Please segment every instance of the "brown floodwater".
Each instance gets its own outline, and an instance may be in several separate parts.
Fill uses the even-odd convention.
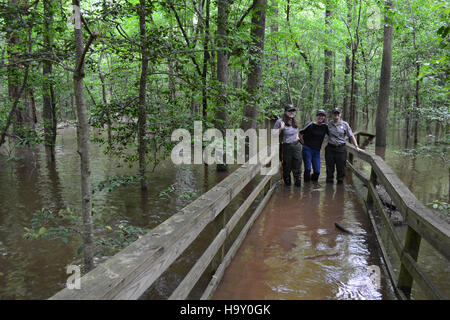
[[[376,282],[371,281],[369,270],[375,266],[383,268],[373,233],[352,185],[326,184],[321,178],[319,183],[306,183],[300,188],[282,186],[278,188],[257,220],[225,273],[224,277],[215,294],[213,299],[394,299],[393,290],[384,273],[380,274],[381,285],[378,289]],[[335,221],[355,234],[343,233],[335,227]]]
[[[280,298],[341,299],[350,298],[391,299],[391,293],[388,284],[382,281],[382,290],[368,290],[362,285],[367,279],[366,266],[371,265],[382,265],[374,239],[352,186],[333,186],[333,190],[326,191],[328,186],[324,185],[318,189],[303,187],[299,190],[277,190],[251,232],[258,230],[267,234],[275,243],[260,250],[247,251],[256,259],[252,268],[246,266],[240,270],[247,274],[256,273],[268,275],[268,288],[256,283],[254,292]],[[41,240],[30,241],[23,238],[24,228],[30,226],[33,213],[44,208],[54,209],[69,206],[79,207],[80,191],[79,157],[76,151],[75,129],[68,128],[58,131],[55,166],[49,165],[42,147],[11,153],[21,159],[9,162],[4,156],[0,156],[0,299],[46,299],[64,287],[67,279],[66,266],[72,264],[82,265],[82,256],[76,253],[82,243],[80,238],[72,238],[69,242]],[[151,229],[165,220],[226,177],[228,173],[217,173],[214,166],[193,165],[189,166],[175,166],[169,160],[161,164],[149,177],[149,191],[142,194],[137,183],[117,188],[110,192],[104,190],[93,195],[96,212],[101,212],[109,225],[115,226],[122,223]],[[436,199],[447,199],[448,187],[448,163],[437,158],[412,158],[394,153],[404,143],[395,141],[402,135],[394,131],[391,138],[392,146],[386,153],[386,161],[423,203]],[[104,154],[98,146],[92,143],[91,174],[93,186],[111,176],[136,174],[138,168],[118,167],[119,161]],[[144,298],[165,298],[187,270],[184,264],[177,264],[175,272],[166,275]],[[435,279],[448,289],[448,263],[439,262],[440,272],[433,272],[437,268],[433,259],[428,266]],[[189,249],[192,254],[180,258],[188,265],[194,264],[205,244],[198,244]],[[277,220],[285,230],[256,227],[262,221]],[[333,228],[335,220],[359,234],[351,237]],[[269,253],[273,253],[278,258],[265,260],[268,265],[255,263]],[[298,214],[300,200],[310,207],[307,214]],[[277,211],[279,207],[292,208],[284,217]],[[429,251],[425,245],[418,258],[427,257]],[[173,189],[167,196],[157,196],[172,185]],[[108,257],[96,257],[96,264]],[[293,278],[299,279],[301,284],[294,285]],[[252,190],[250,185],[240,198]],[[257,239],[250,236],[244,243]],[[330,203],[341,204],[334,208]],[[231,166],[229,172],[233,171],[236,167]]]
[[[392,286],[388,280],[374,235],[356,194],[365,197],[365,189],[357,178],[350,178],[347,172],[347,184],[353,181],[354,185],[327,185],[316,188],[308,183],[299,190],[282,188],[278,189],[258,219],[224,275],[223,280],[215,294],[214,299],[395,299]],[[436,200],[449,201],[449,162],[445,143],[436,147],[441,156],[431,156],[423,152],[413,157],[400,151],[413,148],[412,139],[407,143],[404,132],[400,129],[389,131],[388,146],[384,151],[385,160],[419,200],[426,204]],[[444,296],[450,297],[450,263],[436,251],[423,239],[417,262]],[[372,265],[381,266],[381,288],[377,289],[370,283],[367,268]],[[400,264],[382,226],[379,230],[388,246],[388,253],[397,277],[400,268]],[[426,299],[424,292],[414,283],[411,298],[416,299]],[[333,225],[337,221],[358,235],[351,236],[337,230]],[[395,228],[404,242],[406,227],[400,226]],[[427,142],[425,135],[421,133],[419,142],[423,144]],[[374,144],[368,146],[367,150],[375,154]],[[359,162],[369,175],[370,167]],[[322,172],[324,172],[324,163],[322,158]]]
[[[449,187],[450,173],[450,158],[448,158],[448,148],[450,141],[443,144],[433,145],[433,137],[427,137],[424,130],[419,131],[419,146],[431,147],[435,149],[435,155],[422,151],[414,156],[402,151],[414,149],[412,136],[408,142],[402,129],[388,131],[388,147],[384,150],[386,162],[403,182],[422,203],[429,206],[435,200],[450,202],[450,191]],[[446,297],[450,298],[450,263],[440,254],[436,252],[426,240],[422,238],[418,259],[418,264],[440,292]],[[397,277],[400,269],[400,263],[391,242],[387,240],[387,234],[382,226],[379,230],[382,236],[388,244],[387,249]],[[414,282],[411,295],[412,299],[427,299],[426,295]],[[401,240],[404,241],[407,227],[403,225],[394,227]],[[369,175],[370,168],[359,161],[356,165],[361,167]],[[375,148],[373,144],[368,146],[367,151],[375,153]],[[442,214],[436,211],[437,215]]]
[[[55,166],[49,165],[43,148],[39,147],[29,150],[21,150],[12,154],[22,159],[17,161],[7,161],[4,157],[0,159],[0,299],[44,299],[48,298],[63,288],[67,281],[66,267],[71,264],[82,265],[82,255],[77,254],[77,249],[82,245],[81,238],[73,238],[66,244],[61,241],[37,240],[30,241],[23,238],[24,227],[30,227],[33,213],[44,208],[52,209],[67,206],[79,207],[81,199],[79,165],[79,157],[76,151],[76,132],[74,128],[67,128],[58,131]],[[140,227],[153,228],[184,207],[226,177],[227,173],[217,173],[214,166],[192,165],[174,166],[170,160],[161,164],[154,172],[149,174],[148,193],[141,193],[138,183],[119,187],[110,192],[104,190],[93,194],[93,201],[96,212],[101,212],[107,224],[113,226],[124,223]],[[92,185],[96,185],[108,177],[137,174],[137,167],[118,167],[119,161],[104,154],[95,144],[91,144],[91,173]],[[158,196],[162,192],[172,186],[174,191],[167,192],[167,196]],[[96,263],[103,261],[106,257],[100,256],[95,258]],[[230,173],[237,167],[230,166]]]

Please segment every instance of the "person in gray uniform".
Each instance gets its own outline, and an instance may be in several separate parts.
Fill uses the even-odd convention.
[[[328,143],[325,149],[326,175],[326,183],[333,183],[334,179],[334,172],[336,167],[337,174],[336,178],[338,184],[343,183],[345,175],[345,170],[347,155],[345,144],[346,143],[345,136],[351,138],[358,151],[361,151],[354,136],[351,128],[347,122],[341,120],[341,109],[335,108],[333,112],[332,120],[328,124]]]
[[[299,133],[298,124],[295,118],[296,109],[290,104],[285,107],[285,112],[282,118],[278,119],[274,125],[274,129],[279,129],[279,133],[281,137],[281,152],[280,150],[283,180],[286,186],[291,185],[291,172],[292,170],[295,185],[299,187],[301,186],[301,160],[302,162],[301,146],[299,142]]]

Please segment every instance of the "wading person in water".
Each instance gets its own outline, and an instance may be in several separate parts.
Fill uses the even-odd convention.
[[[299,142],[299,131],[297,122],[295,118],[296,114],[296,109],[290,104],[285,107],[285,112],[282,118],[277,120],[274,126],[274,129],[279,129],[279,133],[282,137],[281,142],[281,160],[283,180],[286,186],[291,185],[291,172],[292,170],[295,185],[300,187],[301,183],[301,146]]]
[[[326,112],[323,110],[318,110],[316,114],[316,121],[308,123],[300,132],[299,138],[301,143],[303,144],[302,150],[302,154],[304,166],[304,181],[306,182],[319,180],[321,161],[320,156],[320,152],[325,135],[328,134],[328,127],[325,122]],[[311,165],[312,164],[313,173],[311,176]]]
[[[325,149],[326,175],[326,183],[333,183],[334,179],[334,172],[336,167],[337,174],[336,178],[338,184],[343,183],[345,175],[345,170],[347,155],[345,144],[346,143],[345,138],[346,136],[352,139],[353,143],[356,147],[358,152],[361,151],[353,134],[352,130],[347,122],[341,120],[341,110],[337,107],[333,112],[332,120],[328,122],[328,134],[329,136],[328,143]]]

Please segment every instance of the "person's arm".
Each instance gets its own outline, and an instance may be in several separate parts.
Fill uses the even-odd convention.
[[[303,143],[304,145],[304,139],[303,137],[305,133],[309,130],[312,123],[313,122],[309,122],[303,129],[299,130],[298,138],[302,145]]]
[[[284,130],[285,126],[285,123],[280,119],[278,119],[274,126],[274,129],[279,129],[278,132],[278,134],[281,134],[282,130]]]
[[[303,135],[299,132],[298,135],[298,139],[303,146],[304,144]]]

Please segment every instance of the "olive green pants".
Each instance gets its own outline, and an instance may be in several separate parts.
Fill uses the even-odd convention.
[[[295,144],[282,144],[282,153],[283,179],[286,185],[291,185],[291,171],[293,174],[295,184],[300,181],[301,173],[302,159],[301,146],[299,142]]]

